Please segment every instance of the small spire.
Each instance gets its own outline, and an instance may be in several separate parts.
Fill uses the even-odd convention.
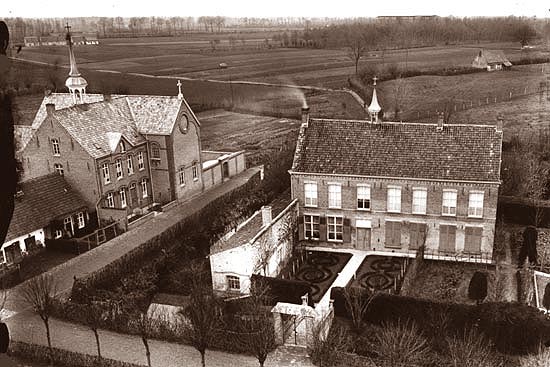
[[[77,97],[77,93],[81,103],[84,103],[83,95],[85,94],[85,90],[88,84],[86,80],[83,78],[78,70],[75,57],[73,51],[72,38],[70,32],[71,26],[67,23],[65,27],[67,30],[66,40],[69,47],[69,53],[70,69],[69,76],[66,81],[65,84],[72,96],[74,105],[78,103]]]
[[[183,99],[183,96],[181,88],[182,84],[180,80],[179,79],[177,83],[178,89],[178,96],[177,96],[179,100]]]
[[[376,82],[379,79],[375,76],[374,78],[373,76],[373,94],[372,98],[371,103],[368,108],[368,111],[371,117],[371,122],[378,122],[378,114],[381,110],[381,108],[379,104],[377,99]]]

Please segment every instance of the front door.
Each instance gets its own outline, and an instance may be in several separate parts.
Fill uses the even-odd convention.
[[[357,248],[361,250],[370,250],[371,236],[371,229],[369,228],[357,228]]]
[[[131,184],[129,188],[131,204],[130,204],[132,208],[138,207],[139,206],[137,194],[136,185],[135,183],[133,184]]]

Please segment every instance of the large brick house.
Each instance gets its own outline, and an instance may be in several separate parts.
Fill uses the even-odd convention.
[[[425,243],[427,253],[457,257],[490,259],[492,255],[501,163],[502,125],[444,124],[441,118],[438,124],[382,122],[378,121],[379,106],[374,93],[370,109],[371,121],[310,119],[308,109],[303,109],[303,120],[298,139],[291,175],[292,199],[299,199],[299,238],[307,246],[327,246],[339,248],[353,248],[372,251],[412,253]]]
[[[19,138],[17,155],[21,163],[21,177],[23,181],[54,172],[63,174],[67,182],[84,198],[90,211],[94,211],[99,207],[125,209],[129,215],[155,203],[164,204],[177,199],[187,198],[203,190],[200,132],[200,123],[181,93],[181,83],[178,96],[86,94],[87,83],[78,71],[72,49],[72,45],[69,40],[70,72],[66,83],[69,93],[52,93],[45,96],[37,112],[31,127],[18,127],[16,131]]]

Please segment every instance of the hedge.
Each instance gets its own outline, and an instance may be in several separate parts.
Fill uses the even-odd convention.
[[[260,284],[261,286],[268,287],[271,297],[270,302],[273,306],[278,302],[301,304],[302,302],[301,297],[306,294],[308,295],[308,305],[313,307],[313,300],[311,296],[311,284],[306,281],[302,281],[287,279],[283,279],[258,275],[255,274],[251,276],[252,287],[255,284]]]
[[[49,350],[47,346],[24,343],[24,342],[11,341],[10,344],[8,354],[22,359],[28,361],[43,363],[49,363]],[[54,366],[81,367],[94,367],[98,366],[98,361],[97,356],[74,352],[56,348],[53,349]],[[101,363],[101,367],[143,367],[139,365],[106,358],[102,358]]]
[[[371,301],[364,320],[374,324],[409,319],[424,327],[424,332],[431,333],[430,327],[427,321],[427,316],[435,317],[439,314],[443,314],[449,319],[448,329],[450,333],[461,333],[469,327],[477,327],[490,338],[500,352],[512,354],[523,354],[537,351],[540,344],[550,344],[550,320],[535,308],[517,303],[507,303],[497,302],[485,303],[475,306],[460,304],[440,303],[422,299],[392,295],[380,294]],[[341,287],[334,287],[331,291],[331,297],[334,301],[335,315],[350,319]]]

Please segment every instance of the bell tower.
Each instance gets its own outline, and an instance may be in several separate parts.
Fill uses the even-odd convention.
[[[379,104],[377,99],[376,82],[379,79],[375,76],[373,79],[373,93],[371,103],[368,108],[368,111],[370,115],[371,121],[371,123],[377,123],[379,122],[378,115],[381,110],[381,108]]]
[[[70,69],[69,76],[65,83],[66,87],[68,88],[73,100],[74,104],[80,103],[84,103],[83,95],[86,93],[86,88],[88,84],[86,80],[82,77],[77,67],[75,57],[74,58],[72,39],[70,32],[70,27],[68,22],[66,26],[67,32],[66,38],[69,49],[69,53]]]

